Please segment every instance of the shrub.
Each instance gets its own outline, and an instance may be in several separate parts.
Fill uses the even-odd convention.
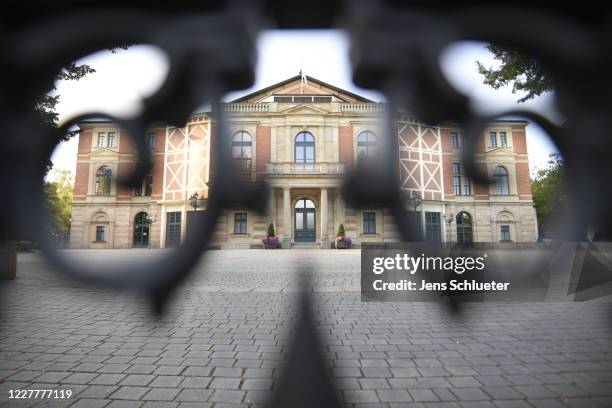
[[[344,237],[345,235],[345,229],[343,224],[340,224],[336,235],[338,236],[336,237]]]
[[[274,226],[272,223],[270,223],[267,230],[267,237],[275,237],[275,233]]]

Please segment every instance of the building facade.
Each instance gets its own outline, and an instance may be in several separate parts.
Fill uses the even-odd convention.
[[[380,145],[384,105],[309,77],[305,81],[298,75],[224,105],[232,140],[232,157],[250,180],[266,180],[271,187],[268,214],[260,215],[243,208],[226,208],[217,224],[212,245],[222,248],[241,248],[260,247],[270,222],[286,248],[302,244],[330,248],[340,223],[354,243],[399,241],[399,235],[393,218],[386,208],[351,208],[344,203],[339,191],[344,177],[360,160],[374,160]],[[210,112],[192,115],[185,127],[178,128],[159,123],[150,127],[147,138],[153,157],[153,170],[137,190],[115,183],[116,175],[125,174],[133,168],[136,154],[128,136],[116,124],[106,121],[81,122],[71,228],[70,247],[78,248],[174,247],[184,240],[195,213],[189,198],[195,193],[207,199],[211,168],[210,139],[213,118]],[[462,130],[452,123],[428,125],[407,114],[397,113],[395,130],[398,138],[398,187],[406,198],[407,209],[418,212],[427,238],[432,241],[469,242],[536,242],[537,223],[531,195],[525,121],[496,121],[489,124],[477,146],[476,164],[494,179],[491,185],[476,185],[464,173],[460,158]],[[206,211],[205,205],[196,211]]]

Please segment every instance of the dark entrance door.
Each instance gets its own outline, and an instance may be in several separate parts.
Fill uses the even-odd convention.
[[[134,220],[133,243],[133,247],[139,247],[144,248],[148,247],[149,241],[149,225],[147,222],[147,214],[143,212],[139,212],[136,216]]]
[[[316,238],[315,217],[315,206],[312,200],[304,198],[298,201],[295,206],[295,242],[315,242]]]

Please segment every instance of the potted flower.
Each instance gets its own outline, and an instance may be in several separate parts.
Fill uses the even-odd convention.
[[[280,248],[281,244],[279,238],[275,236],[275,232],[274,227],[272,223],[270,223],[268,227],[267,234],[267,236],[262,239],[262,243],[264,244],[264,248],[267,249],[275,249]]]
[[[350,249],[352,245],[352,241],[350,237],[345,236],[345,231],[344,226],[345,225],[341,224],[340,225],[337,232],[335,240],[335,247],[338,249]]]

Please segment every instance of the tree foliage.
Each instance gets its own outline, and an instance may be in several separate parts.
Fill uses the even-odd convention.
[[[557,153],[553,153],[549,155],[548,166],[537,171],[535,176],[531,182],[531,186],[534,205],[538,219],[539,235],[542,238],[550,238],[554,237],[554,233],[553,228],[562,212],[567,202],[567,195],[564,186],[564,178],[565,174],[563,158]]]
[[[539,62],[512,49],[505,47],[489,44],[487,48],[501,64],[499,68],[486,67],[479,61],[476,62],[479,73],[484,76],[484,83],[495,89],[498,89],[512,83],[512,93],[524,92],[528,93],[517,102],[524,102],[553,89],[551,78],[544,70]]]
[[[62,245],[68,242],[71,220],[71,216],[74,182],[74,176],[69,170],[59,170],[55,172],[54,182],[46,182],[43,186],[45,205],[48,215],[48,231],[50,235],[57,243]]]

